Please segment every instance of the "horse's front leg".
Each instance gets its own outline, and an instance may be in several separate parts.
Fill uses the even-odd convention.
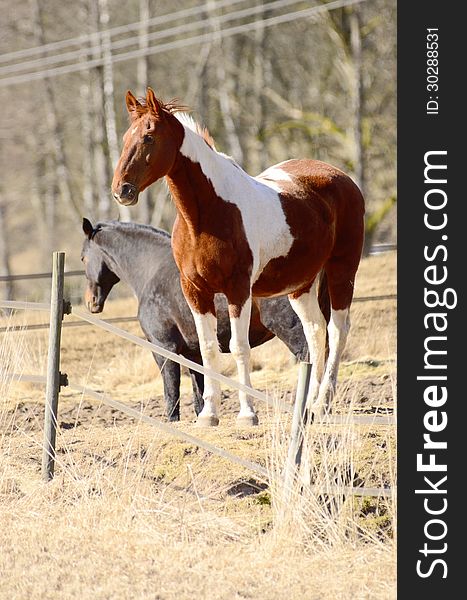
[[[179,364],[169,360],[159,355],[154,354],[154,357],[162,375],[167,415],[169,421],[180,421],[180,404],[179,400],[180,396],[180,376],[181,372]],[[172,351],[172,348],[168,348]]]
[[[214,301],[214,295],[207,296],[194,287],[189,280],[181,276],[181,283],[183,292],[193,314],[202,358],[203,366],[217,373],[220,373],[220,359],[221,355],[216,334],[217,328],[217,322]],[[220,385],[218,381],[206,375],[204,379],[204,388],[203,395],[204,405],[197,419],[197,425],[202,426],[215,426],[219,424],[218,412],[221,395]]]
[[[229,347],[237,365],[238,375],[239,382],[250,387],[251,387],[250,376],[250,349],[248,336],[249,330],[251,310],[251,295],[243,304],[233,303],[229,302],[229,313],[231,328],[231,337]],[[258,425],[258,419],[251,399],[244,391],[239,391],[240,411],[237,418],[237,424],[240,426],[247,426]]]

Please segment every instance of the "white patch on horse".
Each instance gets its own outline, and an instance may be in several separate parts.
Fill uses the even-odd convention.
[[[293,180],[289,173],[280,168],[284,163],[289,161],[285,161],[282,163],[280,163],[269,168],[260,174],[257,178],[261,180],[268,180],[263,182],[267,184],[270,182],[278,182],[282,181],[290,183],[294,181]],[[280,185],[279,190],[280,192]]]
[[[190,307],[195,323],[199,339],[199,344],[203,362],[203,366],[218,373],[221,371],[221,355],[216,334],[217,328],[217,320],[215,316],[211,314],[202,315],[198,313]],[[206,375],[204,378],[204,393],[203,391],[204,406],[199,416],[201,419],[206,418],[217,417],[220,400],[221,391],[219,382]]]
[[[247,240],[253,256],[252,283],[256,281],[270,260],[287,255],[294,241],[282,207],[277,188],[274,182],[251,177],[232,159],[210,148],[199,134],[199,127],[190,117],[177,115],[178,120],[184,125],[184,139],[180,149],[182,155],[199,164],[204,174],[210,181],[217,195],[225,201],[236,205],[240,209]]]
[[[136,127],[131,130],[131,134],[134,135],[138,129],[138,127]]]

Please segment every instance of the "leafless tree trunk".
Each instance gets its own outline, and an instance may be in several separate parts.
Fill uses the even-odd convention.
[[[261,21],[259,21],[254,33],[254,54],[253,77],[253,94],[254,100],[252,108],[254,114],[252,119],[255,129],[255,134],[252,138],[252,150],[250,158],[250,167],[254,173],[258,173],[264,170],[269,164],[269,159],[267,150],[267,146],[263,138],[263,134],[265,126],[266,110],[265,104],[266,100],[264,92],[265,87],[271,85],[271,67],[267,52],[267,31]],[[260,15],[263,20],[267,15],[267,12],[265,8]],[[258,0],[262,3],[264,0]]]
[[[109,219],[111,210],[111,200],[109,192],[110,182],[106,156],[104,151],[105,143],[104,108],[103,85],[103,67],[98,66],[89,72],[89,82],[90,94],[88,110],[91,116],[92,138],[92,159],[95,177],[95,200],[99,219]],[[93,32],[99,32],[99,15],[98,6],[95,0],[88,0],[87,7],[89,18],[89,29]],[[90,46],[94,48],[91,54],[91,59],[99,59],[102,55],[96,39],[89,41]]]
[[[196,70],[198,74],[198,80],[193,75],[189,88],[188,99],[196,97],[196,102],[197,110],[203,124],[208,125],[210,110],[209,112],[210,96],[209,92],[210,86],[210,73],[211,69],[209,68],[211,57],[212,43],[210,42],[204,46],[197,61]]]
[[[94,188],[93,184],[94,176],[92,160],[93,149],[92,136],[92,126],[90,112],[90,89],[89,80],[83,82],[80,88],[81,106],[81,127],[83,150],[83,161],[82,165],[83,185],[82,191],[83,199],[83,207],[84,215],[92,221],[97,217],[97,208],[94,201]]]
[[[219,55],[217,65],[218,94],[219,102],[225,128],[227,141],[229,146],[229,152],[238,163],[243,164],[244,155],[234,120],[231,102],[232,92],[231,87],[232,79],[228,77],[224,66],[223,47],[219,42]]]
[[[0,276],[10,276],[11,274],[10,268],[9,253],[6,222],[6,206],[0,201]],[[3,290],[2,295],[5,300],[12,300],[14,296],[13,281],[2,282]]]
[[[149,44],[148,35],[148,22],[150,15],[149,0],[139,0],[139,21],[142,23],[139,29],[138,42],[139,49],[146,50]],[[137,67],[137,76],[138,88],[142,94],[148,83],[148,56],[144,55],[138,58]]]
[[[139,0],[139,19],[141,23],[138,38],[138,45],[141,50],[146,50],[149,44],[148,37],[148,20],[150,15],[149,0]],[[149,84],[148,79],[148,56],[144,55],[138,58],[137,65],[137,83],[138,89],[142,94]],[[149,223],[150,215],[150,197],[151,193],[150,188],[146,188],[139,196],[138,207],[138,219],[144,223]]]
[[[44,78],[43,83],[45,95],[45,99],[44,106],[48,128],[50,133],[49,137],[52,144],[52,149],[55,163],[54,167],[57,183],[63,203],[77,215],[80,214],[79,204],[75,201],[72,191],[70,175],[65,153],[63,137],[63,130],[59,121],[58,113],[52,84],[49,78]],[[39,0],[30,0],[31,4],[31,16],[34,38],[37,45],[42,45],[46,42],[42,23],[41,5]],[[49,197],[48,202],[47,211],[52,219],[55,214],[55,207],[50,206],[53,197]],[[54,230],[55,224],[54,220],[48,223],[50,230]]]
[[[350,50],[354,74],[353,81],[352,99],[353,127],[355,151],[355,178],[363,193],[365,192],[365,184],[364,153],[362,137],[362,54],[361,33],[360,18],[358,9],[354,9],[349,16],[350,36]]]
[[[340,44],[345,54],[340,66],[347,79],[350,99],[351,123],[349,130],[349,136],[352,140],[353,146],[354,178],[365,194],[365,154],[362,137],[363,99],[362,56],[362,44],[360,8],[357,6],[329,12],[327,18],[331,27],[329,31],[333,43]]]
[[[55,103],[50,81],[44,80],[46,102],[37,103],[37,108],[33,116],[35,122],[34,129],[35,135],[27,138],[27,150],[32,159],[32,170],[29,185],[29,193],[28,198],[33,209],[37,227],[35,231],[40,263],[45,270],[49,266],[56,239],[56,208],[59,202],[59,193],[57,185],[57,162],[55,152],[57,146],[50,142],[54,134],[51,124],[57,123],[53,112]],[[37,44],[43,42],[44,38],[40,16],[40,5],[34,0],[30,6],[32,15],[31,20],[32,34]],[[46,101],[52,99],[52,103]]]
[[[187,106],[195,107],[202,121],[206,126],[208,123],[208,106],[209,102],[208,91],[209,87],[208,80],[208,69],[213,43],[209,39],[201,48],[195,65],[190,76],[186,97]],[[206,1],[202,7],[200,7],[200,13],[199,18],[207,21],[209,15],[207,3]]]
[[[232,85],[234,80],[226,75],[224,53],[227,47],[231,47],[231,40],[227,40],[223,45],[221,37],[215,42],[216,52],[217,93],[221,112],[224,124],[229,151],[235,160],[241,164],[244,156],[239,137],[237,133],[232,110],[231,99],[233,95]],[[218,19],[210,14],[208,17],[211,23],[212,30],[216,32],[220,31],[220,27]],[[207,0],[207,9],[212,10],[215,5],[213,0]]]
[[[58,202],[58,194],[57,187],[55,183],[55,173],[53,169],[54,164],[53,157],[44,151],[40,146],[40,139],[46,136],[47,126],[38,126],[38,137],[34,138],[34,142],[31,146],[31,151],[35,157],[34,164],[34,170],[31,181],[29,198],[35,214],[37,226],[38,242],[41,254],[41,263],[44,267],[49,266],[51,255],[54,249],[55,241],[55,207]]]
[[[108,192],[110,186],[110,182],[104,150],[105,136],[102,109],[103,104],[102,91],[99,74],[98,71],[91,76],[92,83],[91,88],[91,95],[93,122],[93,156],[96,178],[96,187],[99,218],[104,219],[109,218],[111,209],[111,199]]]
[[[110,35],[107,31],[109,25],[110,19],[108,4],[108,0],[99,0],[98,4],[99,10],[99,22],[101,33],[101,51],[103,59],[102,79],[104,103],[105,125],[106,134],[111,171],[116,167],[119,157],[119,151],[116,127],[116,120],[114,102],[113,65],[112,61],[111,40]],[[129,207],[118,204],[120,219],[124,221],[131,221],[131,215]],[[110,188],[108,188],[106,193],[110,198]]]
[[[198,111],[203,121],[205,121],[205,107],[202,102],[203,92],[207,87],[205,84],[207,67],[212,47],[212,42],[208,42],[202,46],[195,66],[191,75],[186,96],[188,106],[194,106],[196,102],[198,105]]]

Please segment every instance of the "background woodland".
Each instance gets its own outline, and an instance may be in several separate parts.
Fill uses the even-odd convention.
[[[3,18],[0,33],[0,275],[50,270],[52,250],[66,250],[68,268],[79,268],[82,216],[94,221],[112,218],[138,221],[171,230],[175,212],[164,185],[158,182],[143,194],[137,207],[118,207],[110,195],[110,181],[128,123],[124,100],[127,88],[142,97],[148,84],[165,100],[177,98],[193,110],[193,116],[209,128],[218,149],[233,156],[250,174],[257,174],[271,164],[294,157],[312,157],[333,163],[349,173],[360,184],[367,201],[367,244],[377,241],[395,242],[396,160],[396,9],[394,0],[294,2],[290,0],[207,0],[203,1],[113,0],[27,0],[15,4],[0,0]],[[13,283],[0,282],[0,294],[7,298],[14,295]]]

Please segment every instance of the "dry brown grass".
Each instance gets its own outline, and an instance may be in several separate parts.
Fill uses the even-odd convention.
[[[230,599],[262,596],[274,599],[385,599],[395,597],[395,501],[351,498],[342,494],[330,498],[312,493],[308,484],[299,495],[296,487],[286,505],[280,480],[288,441],[289,419],[279,412],[261,407],[261,426],[252,431],[238,431],[233,424],[237,405],[234,392],[227,390],[220,427],[204,432],[194,428],[187,377],[182,382],[182,429],[267,467],[270,474],[267,486],[244,469],[186,443],[169,438],[143,423],[136,423],[65,389],[61,395],[56,478],[45,486],[40,480],[42,390],[30,384],[11,384],[5,372],[44,372],[47,332],[13,333],[0,336],[0,357],[4,372],[0,379],[0,598],[91,598]],[[336,411],[344,413],[394,407],[395,303],[354,304],[352,315],[353,327],[343,366]],[[116,399],[144,405],[152,402],[161,403],[162,382],[151,356],[140,349],[89,327],[63,330],[62,369],[69,373],[70,379],[110,393]],[[395,485],[394,429],[348,426],[336,428],[312,427],[307,434],[310,461],[298,486],[311,482],[320,489],[331,484]],[[291,400],[298,370],[278,341],[274,341],[254,351],[253,385],[283,400]],[[395,292],[394,254],[364,260],[357,283],[356,296]],[[134,301],[120,300],[110,303],[104,317],[134,313]],[[138,325],[124,324],[126,328],[138,333]],[[44,316],[32,315],[38,323]]]
[[[60,433],[57,478],[46,486],[38,480],[40,433],[14,435],[0,448],[5,459],[0,476],[1,503],[0,570],[3,574],[0,598],[48,598],[52,592],[63,598],[89,597],[102,598],[248,598],[260,594],[272,598],[392,598],[394,575],[394,543],[381,527],[366,527],[359,502],[341,497],[331,510],[310,493],[301,496],[285,523],[280,517],[282,489],[271,486],[269,491],[236,497],[246,482],[256,485],[247,472],[187,445],[158,436],[148,426],[108,426],[107,431],[95,426],[84,432],[70,430]],[[241,443],[234,428],[226,426],[204,437],[264,463],[274,427],[265,427]],[[281,453],[277,451],[268,462],[277,475]],[[384,512],[381,502],[377,510]]]

